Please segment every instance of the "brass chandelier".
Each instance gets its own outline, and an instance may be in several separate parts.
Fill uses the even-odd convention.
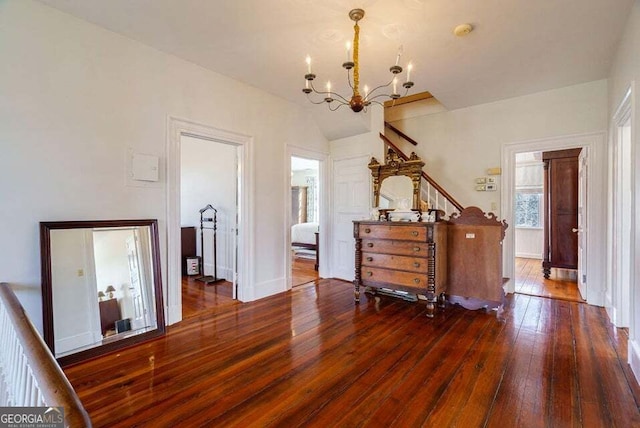
[[[358,22],[364,17],[365,11],[361,9],[354,9],[349,12],[350,19],[355,22],[354,28],[353,51],[353,58],[351,59],[350,51],[351,46],[347,42],[347,61],[341,65],[347,70],[347,79],[352,91],[351,97],[348,99],[335,92],[331,91],[331,85],[328,81],[326,91],[317,91],[313,84],[316,75],[311,72],[311,57],[306,56],[307,70],[305,77],[305,86],[302,90],[313,104],[327,103],[330,110],[334,111],[344,105],[348,105],[355,113],[364,110],[373,103],[383,105],[378,99],[383,97],[394,100],[400,98],[397,75],[402,73],[403,69],[399,64],[402,51],[402,46],[398,53],[395,65],[391,66],[389,70],[393,74],[393,78],[386,84],[378,86],[369,92],[367,85],[364,86],[364,96],[360,93],[359,54],[359,27]],[[404,96],[414,84],[411,80],[412,63],[408,63],[406,79],[402,86],[406,90]],[[312,92],[324,98],[316,102],[309,96]],[[391,95],[382,93],[383,89],[392,87]],[[353,69],[353,78],[350,74]]]

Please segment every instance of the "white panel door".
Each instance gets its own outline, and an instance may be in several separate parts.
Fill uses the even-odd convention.
[[[351,158],[335,160],[333,164],[333,192],[334,200],[332,217],[333,225],[332,277],[348,280],[354,280],[355,258],[355,241],[353,237],[353,220],[359,220],[369,217],[371,202],[371,179],[370,172],[367,166],[371,156],[364,155]]]
[[[587,149],[584,147],[579,156],[578,175],[578,226],[576,231],[578,235],[578,262],[577,267],[578,287],[582,298],[587,301],[586,289],[587,279],[585,263],[587,259],[587,247],[586,243],[587,241],[586,216],[587,202],[586,198],[587,194]]]

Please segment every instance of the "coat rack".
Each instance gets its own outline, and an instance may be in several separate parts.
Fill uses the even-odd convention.
[[[217,250],[217,211],[210,203],[207,206],[199,210],[200,214],[200,227],[201,243],[202,265],[202,276],[197,277],[196,280],[203,282],[207,285],[225,280],[217,277],[217,260],[216,256]],[[205,263],[204,250],[204,229],[213,230],[213,259],[214,275],[204,275],[204,267]],[[213,211],[213,217],[205,217],[205,213],[209,211]],[[205,228],[205,223],[209,224],[211,225]]]

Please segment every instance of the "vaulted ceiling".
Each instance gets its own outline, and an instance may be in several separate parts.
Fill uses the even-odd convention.
[[[633,0],[241,0],[39,0],[46,4],[148,45],[302,105],[308,105],[303,92],[306,54],[311,55],[319,84],[331,79],[334,87],[341,88],[346,79],[341,64],[346,59],[345,42],[353,38],[353,25],[348,16],[349,9],[363,7],[367,14],[361,22],[361,83],[371,86],[390,80],[389,68],[395,61],[399,45],[403,46],[402,66],[410,61],[415,65],[412,75],[415,85],[411,92],[429,91],[450,110],[594,80],[606,78]],[[463,38],[453,35],[454,26],[462,23],[471,23],[475,30]]]

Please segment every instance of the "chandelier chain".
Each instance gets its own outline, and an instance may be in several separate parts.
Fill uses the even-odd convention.
[[[353,91],[356,96],[360,95],[359,92],[359,26],[357,20],[354,26],[354,45],[353,49],[354,71],[354,86]]]

